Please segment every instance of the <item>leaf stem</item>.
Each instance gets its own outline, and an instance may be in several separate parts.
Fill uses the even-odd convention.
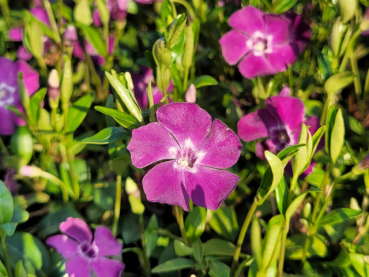
[[[189,246],[188,237],[187,239],[186,231],[184,225],[184,220],[183,209],[181,207],[177,206],[175,206],[176,211],[177,215],[177,219],[183,241],[185,244],[185,245]]]
[[[234,276],[236,277],[238,276],[234,275],[238,262],[241,251],[241,248],[246,234],[252,218],[256,210],[257,206],[258,206],[256,202],[254,201],[249,210],[246,217],[240,232],[237,242],[236,248],[233,257],[233,259],[231,267],[231,272],[230,276]]]
[[[50,21],[51,28],[53,32],[54,39],[57,44],[59,44],[61,43],[61,39],[59,33],[53,12],[51,8],[50,2],[47,0],[42,0],[43,2],[44,7],[47,13],[49,21]]]
[[[144,219],[143,214],[140,214],[139,217],[139,221],[141,236],[141,242],[143,251],[144,261],[145,265],[144,263],[145,275],[148,277],[152,276],[151,275],[151,268],[150,261],[147,256],[146,249],[146,240],[144,223]]]
[[[195,12],[193,10],[191,6],[187,1],[181,0],[172,0],[172,2],[180,4],[184,6],[188,12],[192,20],[195,20],[196,18]]]
[[[119,174],[118,173],[116,180],[116,196],[115,201],[114,216],[114,220],[112,230],[114,236],[117,236],[118,226],[120,215],[121,201],[121,197],[122,191],[121,186],[122,176]]]
[[[9,261],[8,253],[7,252],[6,240],[6,236],[4,233],[3,236],[1,238],[1,243],[4,257],[5,265],[7,272],[9,276],[9,277],[13,277],[12,271],[11,268]]]
[[[281,244],[280,253],[279,257],[278,268],[277,277],[282,277],[283,275],[283,271],[285,255],[285,251],[287,236],[289,229],[289,223],[285,222],[285,224],[283,228]]]

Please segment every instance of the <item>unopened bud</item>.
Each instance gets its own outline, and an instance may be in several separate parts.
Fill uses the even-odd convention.
[[[125,76],[127,83],[127,85],[132,91],[134,87],[131,75],[129,72],[125,72]]]
[[[365,13],[363,17],[363,19],[360,25],[360,29],[363,31],[367,31],[367,30],[369,27],[369,8],[368,8]]]
[[[194,85],[192,83],[186,92],[185,95],[185,101],[189,103],[196,103],[196,89]]]
[[[61,94],[60,86],[60,82],[59,78],[58,73],[54,68],[50,73],[49,75],[48,82],[48,93],[50,105],[53,109],[57,108],[59,104],[60,92]]]
[[[28,165],[21,167],[21,168],[19,173],[24,176],[32,178],[36,177],[40,177],[38,176],[42,175],[42,170],[39,168],[35,166],[29,166]]]
[[[125,185],[126,192],[128,195],[132,195],[139,199],[140,199],[140,192],[138,188],[136,183],[129,177],[126,180],[126,187]]]
[[[156,41],[153,47],[153,52],[154,58],[158,66],[163,66],[167,69],[170,65],[172,58],[172,50],[168,48],[164,39],[160,39]]]
[[[351,1],[345,0],[338,0],[338,4],[340,12],[342,17],[342,21],[345,23],[349,21],[355,14],[355,11],[358,5],[357,0],[349,0]]]
[[[72,25],[68,25],[64,33],[64,41],[66,46],[73,46],[78,40],[78,36],[76,28]]]

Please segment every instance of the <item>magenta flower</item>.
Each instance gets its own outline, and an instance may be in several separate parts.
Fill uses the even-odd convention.
[[[0,75],[0,117],[1,121],[0,128],[0,134],[9,135],[13,133],[16,125],[25,125],[24,121],[4,106],[12,105],[23,111],[23,109],[19,93],[18,78],[18,73],[22,71],[24,84],[29,94],[32,95],[39,87],[39,74],[29,66],[25,61],[21,60],[14,62],[6,58],[0,57],[0,68],[3,69]]]
[[[150,67],[141,66],[141,70],[144,74],[131,74],[132,79],[134,87],[134,91],[136,99],[141,109],[147,109],[148,105],[148,101],[147,88],[150,80],[151,78],[152,86],[152,91],[154,102],[154,104],[158,104],[163,97],[163,94],[155,84],[154,81],[154,77],[152,71]],[[167,90],[169,92],[173,91],[173,84],[171,80]]]
[[[51,237],[46,240],[47,244],[53,247],[61,254],[63,258],[68,259],[66,262],[66,271],[70,276],[77,277],[86,277],[91,276],[91,267],[97,277],[119,277],[125,266],[120,261],[107,258],[107,256],[111,256],[120,255],[122,250],[122,246],[112,234],[112,233],[107,227],[103,226],[97,227],[93,239],[90,228],[82,219],[69,217],[66,221],[61,223],[59,228],[63,235],[56,235]]]
[[[248,114],[241,118],[237,124],[239,137],[244,141],[248,142],[263,138],[264,140],[257,142],[255,148],[255,153],[260,159],[265,159],[264,152],[267,150],[273,153],[278,152],[288,146],[297,144],[302,122],[309,127],[310,126],[309,130],[312,135],[317,131],[320,126],[319,119],[315,116],[311,116],[305,119],[305,108],[303,102],[298,98],[289,96],[289,88],[284,88],[279,94],[278,96],[272,96],[265,101],[266,108],[261,108],[254,112]],[[312,165],[308,170],[307,174],[311,172]],[[324,145],[321,145],[317,148],[319,149]]]
[[[302,20],[301,16],[266,14],[253,6],[248,6],[231,15],[229,19],[229,25],[234,29],[225,34],[219,41],[222,48],[223,57],[229,65],[234,65],[238,63],[238,67],[242,75],[249,79],[259,76],[276,74],[287,69],[287,65],[295,62],[299,53],[303,50],[307,42],[310,38],[310,29]],[[304,29],[308,30],[303,33],[298,33]]]
[[[212,123],[211,116],[197,105],[192,103],[171,103],[159,108],[156,113],[158,121],[136,129],[132,133],[132,138],[127,148],[130,152],[133,165],[137,167],[142,168],[159,161],[166,160],[152,168],[143,179],[143,189],[149,201],[181,206],[185,210],[189,211],[189,199],[191,199],[195,204],[215,211],[220,204],[232,191],[236,186],[240,177],[223,169],[233,166],[239,158],[242,145],[236,134],[222,122],[216,118]]]

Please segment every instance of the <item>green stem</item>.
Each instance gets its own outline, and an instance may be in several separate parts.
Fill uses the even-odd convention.
[[[7,272],[9,276],[9,277],[13,277],[13,276],[11,268],[9,261],[8,252],[7,253],[6,239],[6,235],[4,234],[1,238],[1,243],[4,257],[5,265]]]
[[[0,135],[0,151],[3,152],[4,155],[9,156],[9,153]]]
[[[69,198],[67,188],[64,182],[55,176],[45,171],[44,170],[40,176],[55,183],[59,185],[61,190],[63,201],[65,203],[67,203]]]
[[[302,256],[301,260],[302,266],[305,263],[307,255],[307,251],[309,246],[309,241],[310,237],[308,234],[305,239],[304,245],[303,248]]]
[[[184,224],[184,220],[183,209],[181,207],[177,206],[176,205],[177,219],[180,230],[183,241],[185,244],[185,245],[189,246],[188,238],[187,237],[185,228]]]
[[[258,206],[256,202],[254,201],[249,210],[246,217],[240,232],[237,242],[236,248],[233,257],[233,259],[231,267],[231,272],[230,276],[233,276],[236,269],[241,251],[241,248],[246,234],[252,218],[256,210],[257,206]]]
[[[48,16],[48,18],[50,22],[51,28],[53,32],[55,42],[58,44],[62,43],[61,42],[61,40],[57,26],[54,15],[53,14],[49,0],[43,0],[43,4]]]
[[[76,178],[76,176],[74,170],[72,166],[72,158],[67,148],[66,152],[68,163],[68,169],[72,185],[74,194],[75,201],[79,199],[80,189],[79,184]]]
[[[346,51],[343,58],[341,62],[341,64],[339,68],[339,72],[341,72],[345,71],[348,63],[349,57],[349,56],[352,52],[353,49],[352,49],[356,40],[360,35],[362,31],[360,28],[353,34],[353,35],[350,40],[347,47]]]
[[[8,4],[8,1],[6,0],[0,0],[0,7],[3,14],[8,28],[10,28],[11,24],[10,15]]]
[[[320,204],[321,196],[323,194],[319,193],[318,194],[315,203],[312,215],[312,222],[315,222],[316,217],[318,209]],[[327,170],[325,174],[321,184],[320,187],[321,191],[322,189],[323,191],[326,184],[326,180],[327,182],[331,169],[331,165],[329,165]]]
[[[196,18],[196,16],[191,6],[187,1],[183,0],[172,0],[172,2],[180,4],[184,6],[188,12],[190,16],[192,19],[193,20],[197,19]]]
[[[114,236],[117,236],[118,226],[120,214],[121,202],[121,196],[122,192],[121,185],[122,176],[118,174],[117,176],[116,183],[116,193],[115,204],[114,215],[114,219],[112,231]]]
[[[369,218],[367,218],[365,226],[361,229],[357,235],[353,240],[352,244],[357,244],[361,239],[363,237],[368,233],[369,229]]]
[[[187,88],[187,84],[189,73],[189,68],[184,68],[184,72],[183,85],[183,92],[186,92]]]
[[[283,229],[282,236],[281,245],[279,258],[278,267],[277,277],[283,277],[283,272],[285,255],[285,251],[287,236],[289,229],[288,227],[289,223],[290,222],[285,222],[284,231]]]
[[[147,256],[146,249],[146,242],[145,231],[143,214],[140,214],[139,217],[139,221],[141,236],[141,242],[143,250],[144,262],[145,263],[144,266],[145,272],[147,277],[150,277],[151,275],[151,268],[150,261]]]

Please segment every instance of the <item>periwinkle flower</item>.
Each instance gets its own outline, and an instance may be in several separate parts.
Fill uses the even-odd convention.
[[[289,96],[289,88],[284,88],[277,96],[273,96],[267,99],[265,103],[266,106],[246,115],[240,119],[237,125],[238,133],[239,137],[244,141],[248,142],[260,139],[264,140],[256,142],[255,153],[260,159],[265,159],[264,152],[267,150],[273,153],[281,151],[288,146],[297,144],[299,135],[301,129],[301,125],[303,122],[306,126],[310,126],[309,130],[312,135],[317,131],[320,126],[320,120],[315,116],[311,116],[305,119],[305,108],[303,102],[298,98]],[[308,174],[312,169],[312,165],[305,174]],[[319,149],[323,146],[320,144],[318,148]]]
[[[239,179],[237,175],[224,170],[234,165],[239,158],[242,145],[236,134],[220,120],[216,119],[212,122],[211,116],[197,105],[192,103],[171,103],[159,108],[156,113],[158,122],[148,124],[132,131],[132,138],[127,148],[130,152],[133,165],[137,167],[142,168],[159,161],[164,161],[154,167],[143,177],[143,189],[149,201],[181,206],[185,210],[189,211],[189,199],[191,199],[195,204],[215,211],[221,203],[235,188]]]
[[[310,29],[302,20],[301,16],[266,14],[253,6],[248,6],[231,15],[229,19],[229,25],[234,29],[225,34],[219,41],[222,48],[223,57],[229,65],[234,65],[238,63],[238,67],[242,75],[249,79],[259,76],[270,75],[286,70],[288,65],[295,62],[299,53],[303,50],[307,42],[310,38]],[[301,30],[306,30],[302,33],[301,34]]]
[[[120,261],[107,258],[109,256],[121,255],[122,246],[112,234],[112,233],[107,227],[103,226],[97,227],[93,238],[90,228],[82,219],[69,217],[66,221],[61,223],[59,229],[64,234],[53,236],[47,239],[46,243],[56,249],[61,254],[63,258],[67,259],[66,264],[66,271],[70,276],[77,277],[86,277],[91,276],[91,267],[97,277],[119,277],[125,266]]]
[[[154,77],[152,71],[150,67],[142,66],[141,65],[141,70],[144,74],[131,74],[132,79],[134,87],[134,93],[137,101],[141,109],[146,109],[148,106],[148,101],[147,88],[149,84],[150,79],[151,80],[152,86],[152,92],[153,96],[154,104],[158,104],[163,97],[163,94],[155,84],[154,81]],[[167,92],[171,92],[173,89],[173,84],[171,80],[170,83],[168,87]]]
[[[18,79],[18,73],[23,72],[23,80],[25,87],[31,96],[39,87],[39,74],[29,66],[25,61],[21,60],[14,62],[6,58],[0,57],[0,67],[3,71],[0,75],[0,117],[1,121],[0,126],[0,134],[7,135],[13,134],[16,125],[25,125],[24,121],[4,106],[10,105],[14,106],[21,110],[23,110],[19,92]]]

